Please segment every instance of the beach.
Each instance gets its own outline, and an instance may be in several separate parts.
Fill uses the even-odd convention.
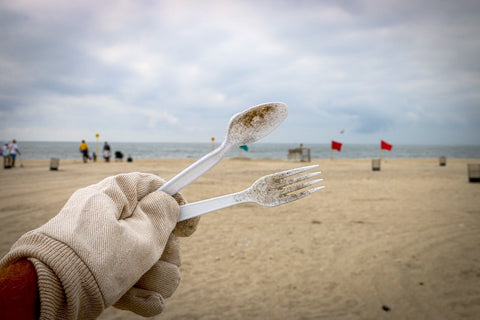
[[[219,164],[181,192],[189,203],[242,190],[264,175],[310,164],[318,164],[326,188],[304,199],[273,208],[264,207],[254,204],[243,204],[204,215],[195,233],[190,238],[181,238],[182,260],[181,273],[182,281],[173,296],[167,300],[165,312],[154,319],[458,319],[478,319],[480,311],[480,183],[468,183],[467,163],[480,163],[480,159],[448,159],[445,167],[439,166],[438,159],[383,159],[380,171],[371,171],[371,159],[314,159],[309,163],[276,160],[231,158],[222,160]],[[91,163],[85,164],[80,160],[60,160],[59,171],[49,171],[49,159],[17,161],[17,168],[0,171],[0,215],[1,219],[0,256],[4,255],[22,234],[41,225],[57,214],[74,191],[116,174],[136,171],[154,173],[168,180],[192,163],[195,159],[136,159],[132,162]],[[108,308],[99,319],[144,319],[130,312]]]

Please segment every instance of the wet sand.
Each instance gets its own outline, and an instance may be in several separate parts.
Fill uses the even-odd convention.
[[[196,234],[181,240],[183,259],[182,282],[172,298],[168,299],[166,311],[156,319],[478,319],[480,312],[480,183],[468,183],[467,163],[480,163],[480,159],[447,159],[447,167],[439,167],[437,159],[383,159],[381,171],[371,171],[371,160],[314,159],[311,164],[319,164],[326,188],[307,198],[278,207],[267,208],[252,204],[243,204],[203,216]],[[4,255],[16,239],[25,232],[41,225],[56,214],[75,190],[115,174],[135,171],[150,172],[169,179],[194,161],[185,159],[134,159],[132,163],[83,163],[79,160],[61,160],[59,171],[49,171],[49,160],[23,160],[23,167],[0,171],[0,215],[1,219],[0,256]],[[226,159],[181,192],[189,202],[238,191],[248,187],[261,176],[308,164],[277,160]],[[144,319],[131,313],[110,308],[99,318],[104,319]]]

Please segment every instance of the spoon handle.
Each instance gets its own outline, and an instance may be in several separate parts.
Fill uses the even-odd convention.
[[[204,156],[185,169],[174,177],[161,186],[158,190],[163,191],[171,195],[176,193],[197,179],[217,164],[224,156],[228,152],[232,146],[224,143],[217,148]]]

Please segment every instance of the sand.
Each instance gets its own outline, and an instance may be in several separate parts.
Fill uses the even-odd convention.
[[[371,171],[371,160],[320,159],[311,162],[320,165],[326,188],[308,198],[278,207],[268,208],[252,204],[244,204],[204,215],[195,234],[181,240],[183,259],[181,284],[172,298],[168,299],[166,311],[154,319],[478,319],[480,312],[480,183],[468,183],[467,163],[480,163],[479,159],[447,159],[447,166],[439,167],[437,159],[384,159],[379,173]],[[83,163],[79,160],[61,160],[59,171],[49,171],[49,160],[23,160],[23,167],[0,171],[0,256],[4,255],[15,240],[23,233],[42,224],[55,215],[76,189],[95,183],[108,176],[125,172],[140,171],[154,173],[168,180],[194,161],[183,159],[156,159],[117,163]],[[242,190],[263,175],[305,165],[284,160],[225,159],[212,170],[182,191],[185,198],[191,202]],[[108,308],[100,319],[143,319],[132,313]]]

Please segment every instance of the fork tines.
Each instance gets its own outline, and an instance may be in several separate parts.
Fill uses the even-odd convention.
[[[293,192],[301,190],[307,188],[316,184],[324,180],[322,179],[316,179],[300,183],[298,182],[305,181],[322,173],[318,171],[291,178],[285,180],[285,185],[287,185],[283,190],[282,194],[283,194],[288,202],[296,200],[307,196],[311,194],[324,188],[326,186],[320,186],[306,190],[300,192],[294,193]],[[281,172],[278,178],[283,179],[305,172],[314,168],[318,167],[318,165],[312,165]]]

